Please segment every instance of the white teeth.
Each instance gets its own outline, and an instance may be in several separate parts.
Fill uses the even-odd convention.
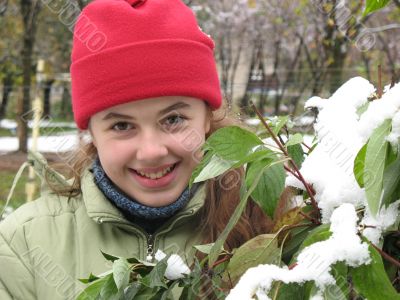
[[[166,173],[170,172],[173,167],[172,165],[164,170],[156,173],[145,173],[138,171],[137,172],[141,175],[147,177],[151,179],[157,179],[163,177]]]

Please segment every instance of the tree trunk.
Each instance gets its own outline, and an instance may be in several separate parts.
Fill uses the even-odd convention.
[[[44,93],[43,112],[43,117],[47,119],[51,117],[51,108],[50,103],[51,97],[51,91],[52,85],[54,82],[54,80],[52,79],[50,80],[45,81],[44,88]]]
[[[61,110],[61,115],[67,119],[72,118],[72,117],[71,98],[69,89],[68,89],[66,85],[64,85],[63,90],[61,102],[61,107],[60,112]]]
[[[9,97],[13,87],[13,78],[11,74],[7,74],[7,75],[3,80],[3,87],[2,102],[0,108],[0,120],[1,120],[6,117],[7,108]]]
[[[31,81],[32,71],[32,62],[33,48],[35,39],[37,16],[40,9],[40,1],[21,0],[20,3],[24,27],[22,55],[23,83],[23,97],[18,99],[17,108],[17,122],[18,126],[17,133],[19,142],[19,146],[18,150],[27,153],[28,129],[28,121],[30,118],[29,114],[30,104]]]
[[[341,41],[336,41],[337,44],[333,50],[333,63],[328,66],[328,71],[330,75],[329,91],[332,94],[341,86],[343,78],[343,69],[347,53],[342,51],[341,49],[342,45]]]
[[[31,74],[33,39],[29,36],[24,36],[24,40],[22,52],[23,68],[23,96],[18,99],[17,108],[17,124],[18,122],[17,132],[19,143],[19,151],[23,152],[27,152],[28,128],[28,122],[30,118],[29,114],[30,102],[30,96]]]
[[[245,93],[240,102],[240,108],[241,108],[243,112],[248,113],[250,112],[249,103],[249,93],[251,82],[252,79],[251,79],[253,71],[255,67],[256,57],[256,52],[257,50],[255,46],[254,45],[253,50],[251,56],[251,61],[249,71],[247,78]]]
[[[371,74],[370,63],[370,59],[368,55],[363,52],[361,53],[361,57],[365,67],[366,76],[369,82],[370,80],[371,82]]]

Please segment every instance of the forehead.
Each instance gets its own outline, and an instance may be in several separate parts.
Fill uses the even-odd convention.
[[[140,115],[157,114],[164,114],[176,110],[197,110],[203,108],[203,110],[206,106],[205,102],[200,99],[188,97],[178,96],[170,96],[166,97],[161,97],[138,100],[114,106],[100,112],[99,115],[104,116],[110,113],[116,112],[121,113],[137,115],[140,117]]]

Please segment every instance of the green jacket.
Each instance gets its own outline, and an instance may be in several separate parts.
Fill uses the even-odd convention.
[[[58,197],[44,187],[41,198],[19,208],[0,223],[0,300],[14,299],[23,300],[38,299],[42,300],[74,299],[86,286],[76,279],[87,278],[90,273],[98,275],[111,269],[111,265],[103,256],[100,251],[123,257],[136,257],[145,260],[149,252],[160,249],[167,253],[178,253],[191,264],[194,253],[193,245],[200,244],[202,237],[198,231],[199,221],[198,211],[204,205],[205,185],[201,185],[186,207],[160,228],[154,235],[150,236],[138,226],[128,221],[104,196],[94,183],[91,172],[86,171],[82,179],[82,194],[75,198]],[[36,169],[43,174],[45,165],[36,164]]]

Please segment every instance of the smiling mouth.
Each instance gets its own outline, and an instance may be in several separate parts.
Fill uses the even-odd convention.
[[[163,177],[168,174],[172,172],[179,163],[175,163],[175,164],[165,169],[165,170],[154,173],[147,173],[138,171],[134,169],[132,169],[136,174],[142,177],[150,179],[158,179]]]

